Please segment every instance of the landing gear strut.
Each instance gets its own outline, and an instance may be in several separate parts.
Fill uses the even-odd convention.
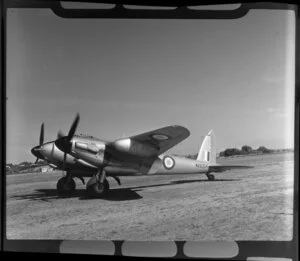
[[[67,173],[67,175],[58,180],[57,185],[57,192],[60,194],[68,194],[74,192],[76,187],[75,181],[73,179],[70,173]]]
[[[215,176],[213,174],[207,173],[206,174],[206,175],[209,181],[214,181],[215,180]]]
[[[117,182],[120,187],[121,183],[121,182],[119,178],[115,176],[112,177],[117,181]]]
[[[93,176],[88,182],[86,186],[86,189],[88,193],[90,196],[99,197],[104,197],[107,193],[109,190],[109,184],[106,178],[106,174],[105,170],[99,171],[101,170],[99,170],[96,175]]]

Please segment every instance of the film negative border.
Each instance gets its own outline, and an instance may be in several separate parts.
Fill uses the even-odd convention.
[[[131,241],[77,240],[7,240],[5,243],[5,250],[17,252],[32,252],[49,253],[80,254],[116,256],[141,257],[159,257],[179,259],[186,258],[217,258],[215,259],[225,258],[229,260],[247,260],[247,258],[255,257],[274,258],[288,259],[292,260],[292,253],[293,245],[292,241],[203,241]]]
[[[24,1],[14,0],[4,1],[4,19],[6,8],[51,8],[55,14],[64,18],[114,18],[159,19],[234,19],[242,17],[253,9],[290,10],[295,10],[293,5],[281,3],[252,3],[242,4],[238,9],[227,11],[190,10],[186,7],[180,7],[173,10],[128,10],[121,5],[117,5],[113,8],[108,10],[90,9],[84,10],[64,9],[58,1],[30,0]],[[88,248],[88,254],[93,254],[89,246],[93,246],[94,254],[123,256],[127,253],[130,256],[135,256],[133,252],[129,252],[131,241],[77,241],[55,240],[9,240],[2,236],[2,250],[18,252],[30,252],[67,253],[71,251],[74,253],[76,248],[78,253],[84,254]],[[298,245],[298,237],[295,233],[298,229],[298,223],[294,220],[294,236],[292,241],[246,241],[228,242],[228,246],[225,247],[226,253],[232,250],[232,256],[215,256],[215,258],[224,258],[231,260],[268,260],[266,259],[275,260],[277,259],[294,260],[297,254],[294,248]],[[165,241],[170,252],[162,252],[163,255],[174,258],[208,258],[208,255],[204,256],[198,251],[203,245],[215,248],[214,247],[221,242],[213,242]],[[298,91],[299,81],[296,76],[296,99],[295,103],[296,107],[295,123],[295,153],[299,147],[299,140],[296,134],[299,132],[299,89]],[[150,249],[156,248],[157,244],[146,241],[149,244],[144,243],[144,252],[137,253],[146,256]],[[296,199],[294,206],[295,213],[294,217],[298,222],[298,200]],[[299,67],[299,51],[296,51],[296,71]],[[295,174],[295,183],[294,188],[298,193],[298,178]],[[2,199],[5,203],[5,189],[2,189]],[[299,41],[299,27],[297,24],[297,40],[297,44]],[[4,174],[1,180],[2,188],[5,183]],[[299,163],[299,156],[296,152],[295,161]],[[5,50],[3,47],[2,52],[2,58],[5,58]],[[5,26],[5,20],[1,28],[3,33]],[[298,167],[295,163],[295,173],[298,173]],[[5,235],[5,226],[3,226],[2,235]],[[135,242],[135,247],[139,247],[140,242]],[[5,74],[2,79],[3,87],[5,80]],[[106,3],[114,3],[114,1],[106,1]],[[174,246],[176,246],[176,255],[174,250]],[[92,2],[100,2],[98,1],[89,1]],[[5,210],[5,204],[3,210]]]
[[[189,9],[188,6],[180,6],[170,10],[166,10],[162,9],[158,10],[142,9],[129,9],[120,4],[116,4],[114,8],[94,9],[68,9],[64,8],[60,1],[30,0],[25,1],[11,0],[5,8],[49,8],[57,15],[63,18],[100,18],[145,19],[236,19],[244,16],[252,9],[271,9],[290,10],[294,10],[294,6],[289,4],[271,3],[242,3],[239,8],[231,10],[201,10]],[[113,1],[106,1],[106,3],[116,3]],[[125,5],[135,4],[130,2]],[[166,3],[167,6],[173,6]],[[72,2],[80,2],[76,0]],[[94,3],[98,1],[90,1]],[[192,4],[193,7],[196,4]],[[163,6],[162,2],[160,5]]]

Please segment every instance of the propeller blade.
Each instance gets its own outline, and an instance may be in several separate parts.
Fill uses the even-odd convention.
[[[71,141],[74,135],[78,125],[80,117],[78,112],[73,122],[69,131],[68,136],[66,136],[60,131],[59,131],[57,136],[58,136],[57,140],[55,141],[55,145],[62,151],[65,153],[69,153],[71,149],[72,145]],[[64,153],[64,160],[66,156]]]
[[[72,124],[67,137],[68,137],[69,142],[73,137],[77,128],[80,118],[79,114],[78,112]]]
[[[44,123],[42,123],[40,133],[39,145],[42,145],[44,142]]]
[[[65,165],[67,153],[64,153],[63,164],[63,170],[65,170]]]

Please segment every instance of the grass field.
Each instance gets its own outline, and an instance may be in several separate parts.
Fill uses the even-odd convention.
[[[8,239],[55,239],[156,240],[292,240],[293,204],[293,153],[282,153],[269,155],[240,157],[225,159],[220,159],[217,163],[253,165],[253,169],[233,170],[216,174],[216,180],[212,182],[207,180],[206,175],[189,175],[130,177],[121,178],[122,186],[118,186],[113,179],[109,178],[111,189],[110,193],[106,199],[94,199],[87,197],[84,185],[76,179],[77,189],[74,195],[67,197],[59,197],[56,192],[56,182],[61,176],[61,172],[14,175],[7,176],[7,208],[6,233]]]

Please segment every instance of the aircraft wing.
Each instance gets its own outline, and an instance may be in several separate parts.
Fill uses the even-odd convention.
[[[184,127],[177,125],[171,125],[173,126],[169,126],[151,131],[145,133],[130,137],[130,139],[138,141],[142,143],[153,145],[159,149],[159,151],[158,155],[159,155],[163,153],[179,143],[188,137],[190,134],[189,130]]]
[[[253,166],[239,165],[225,165],[215,164],[217,165],[213,165],[209,166],[209,171],[214,172],[222,172],[232,169],[242,169],[253,168]]]

